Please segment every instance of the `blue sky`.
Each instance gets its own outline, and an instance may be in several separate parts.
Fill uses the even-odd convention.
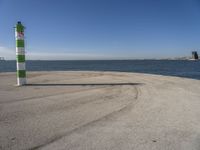
[[[0,56],[4,56],[8,59],[15,59],[15,53],[14,26],[19,19],[26,27],[26,50],[28,59],[120,59],[159,58],[164,58],[184,56],[190,55],[192,49],[196,49],[200,48],[200,0],[0,0]]]

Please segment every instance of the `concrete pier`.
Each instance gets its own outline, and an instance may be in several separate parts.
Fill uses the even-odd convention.
[[[21,87],[14,86],[16,78],[14,73],[0,73],[0,150],[21,150],[30,149],[59,150],[106,150],[110,149],[115,150],[162,150],[199,150],[200,148],[200,86],[200,80],[187,79],[183,78],[152,75],[134,73],[100,72],[28,72],[28,84]]]

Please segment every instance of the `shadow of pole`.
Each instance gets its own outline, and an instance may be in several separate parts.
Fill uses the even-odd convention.
[[[52,83],[43,83],[41,84],[35,83],[33,84],[27,84],[24,86],[116,86],[129,85],[133,86],[138,85],[143,85],[143,83],[87,83],[75,84],[77,83],[73,84],[67,84],[63,83],[59,84],[55,83],[56,84]]]

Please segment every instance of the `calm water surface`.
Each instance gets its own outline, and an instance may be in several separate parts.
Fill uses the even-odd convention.
[[[184,77],[196,79],[200,79],[200,61],[177,60],[82,60],[76,61],[78,60],[74,61],[27,61],[26,66],[26,67],[28,71],[110,71],[131,72],[143,73],[156,74],[174,76]],[[16,62],[14,61],[0,61],[0,72],[15,72],[16,68]]]

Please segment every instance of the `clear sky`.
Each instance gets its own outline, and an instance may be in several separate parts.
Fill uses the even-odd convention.
[[[26,37],[26,50],[28,59],[108,59],[153,58],[163,58],[185,56],[190,55],[192,49],[196,49],[200,48],[200,0],[0,0],[0,56],[4,56],[8,59],[15,59],[15,47],[14,30],[13,28],[17,21],[21,21],[26,27],[25,35]]]

